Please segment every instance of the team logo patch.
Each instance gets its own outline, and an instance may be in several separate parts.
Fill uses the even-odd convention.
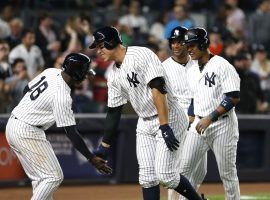
[[[216,75],[213,71],[210,77],[208,74],[208,71],[205,75],[205,85],[208,85],[209,83],[209,87],[212,87],[212,85],[215,85],[215,79]]]
[[[128,73],[127,75],[127,80],[129,81],[130,87],[138,87],[136,86],[140,83],[137,78],[137,74],[133,72],[132,71],[131,78]]]
[[[105,39],[105,37],[103,33],[98,32],[96,33],[98,36],[98,40],[101,41]]]
[[[179,30],[175,30],[174,33],[175,36],[179,36]]]

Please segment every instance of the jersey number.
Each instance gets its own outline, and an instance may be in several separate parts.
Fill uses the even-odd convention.
[[[43,76],[42,76],[40,80],[29,89],[32,91],[30,95],[30,99],[32,100],[36,100],[42,92],[43,92],[48,88],[48,84],[46,80],[45,82],[44,79],[47,77]]]

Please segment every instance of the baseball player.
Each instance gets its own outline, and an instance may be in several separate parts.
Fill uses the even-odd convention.
[[[235,105],[240,101],[240,79],[235,69],[228,61],[221,57],[210,53],[208,49],[209,45],[209,40],[207,32],[202,28],[193,28],[188,30],[184,37],[184,42],[187,47],[189,54],[193,60],[198,60],[198,70],[193,72],[193,80],[191,84],[193,100],[193,105],[192,105],[195,117],[194,121],[191,125],[190,130],[191,134],[187,134],[185,142],[190,144],[190,149],[186,151],[183,149],[181,164],[182,171],[189,171],[197,164],[209,149],[213,150],[218,166],[219,173],[224,185],[226,200],[239,200],[240,196],[239,183],[237,175],[236,162],[237,142],[238,144],[239,134],[237,117],[235,113]]]
[[[86,157],[88,161],[102,173],[106,174],[110,174],[112,170],[106,164],[105,160],[92,154],[88,149],[77,129],[73,112],[71,108],[72,100],[70,94],[71,88],[80,83],[93,71],[89,70],[90,59],[86,55],[78,53],[68,54],[63,63],[63,70],[54,68],[47,69],[35,78],[26,86],[24,96],[18,105],[12,112],[6,127],[6,137],[9,144],[16,154],[22,165],[26,173],[32,182],[33,193],[32,200],[49,200],[53,199],[53,193],[59,186],[63,179],[63,174],[62,170],[50,143],[46,138],[44,131],[56,122],[57,127],[63,127],[67,136],[71,141],[76,149]]]
[[[171,87],[166,82],[166,76],[163,68],[157,56],[149,48],[134,46],[126,47],[122,45],[121,38],[118,31],[113,27],[104,27],[97,30],[93,33],[94,41],[90,48],[95,48],[102,59],[106,61],[111,60],[116,62],[108,78],[108,108],[105,127],[105,133],[101,143],[95,151],[96,155],[106,157],[110,146],[115,135],[120,118],[123,105],[130,101],[135,111],[139,117],[137,126],[136,145],[136,150],[139,167],[139,181],[142,187],[143,197],[144,200],[160,200],[160,195],[159,184],[175,190],[189,199],[201,199],[196,192],[187,179],[176,171],[175,165],[176,157],[176,151],[181,140],[181,135],[186,131],[188,123],[183,110],[178,105],[176,99],[172,95]]]
[[[162,64],[165,70],[169,82],[172,87],[173,91],[177,98],[181,106],[184,110],[187,118],[188,118],[188,110],[191,100],[191,94],[189,86],[189,81],[193,81],[192,72],[197,69],[197,62],[191,59],[188,53],[187,49],[185,45],[183,45],[184,35],[186,33],[187,29],[181,26],[178,26],[173,29],[168,39],[169,47],[172,52],[172,56],[165,60]],[[181,155],[184,148],[187,149],[185,152],[190,149],[189,146],[194,144],[186,143],[183,135],[183,138],[180,142],[180,146],[178,150],[179,154],[177,162],[177,168],[181,174],[187,177],[194,188],[197,190],[202,182],[206,174],[207,160],[207,155],[206,153],[199,163],[192,170],[186,171],[181,171],[180,165],[182,156]],[[173,190],[169,189],[168,192],[168,200],[179,200],[179,194]],[[190,117],[189,121],[193,121],[194,117]]]

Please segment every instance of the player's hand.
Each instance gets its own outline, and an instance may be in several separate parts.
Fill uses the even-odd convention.
[[[212,122],[210,118],[209,117],[205,117],[201,119],[196,126],[196,129],[199,134],[202,135],[204,132]]]
[[[189,124],[187,130],[189,130],[191,126],[191,125],[194,121],[195,120],[195,116],[188,116],[189,118]]]
[[[101,143],[97,148],[93,150],[93,153],[97,156],[102,158],[106,160],[108,159],[108,155],[109,147],[104,147]]]
[[[90,160],[88,161],[102,174],[106,174],[108,175],[112,173],[112,169],[108,166],[106,161],[103,159],[97,156],[95,156]]]
[[[172,151],[177,150],[179,146],[179,141],[176,139],[172,130],[168,124],[163,124],[165,125],[160,125],[159,129],[161,130],[162,134],[162,135],[169,150]]]

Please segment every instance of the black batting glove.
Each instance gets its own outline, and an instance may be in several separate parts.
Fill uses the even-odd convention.
[[[94,155],[95,155],[104,159],[107,160],[109,152],[107,151],[109,151],[109,147],[104,147],[101,143],[97,148],[93,150]]]
[[[179,142],[175,137],[173,132],[171,128],[168,124],[163,124],[165,125],[160,125],[159,129],[162,131],[162,135],[169,150],[172,151],[177,150],[179,146]]]

